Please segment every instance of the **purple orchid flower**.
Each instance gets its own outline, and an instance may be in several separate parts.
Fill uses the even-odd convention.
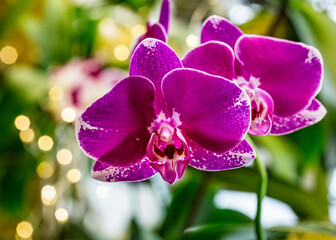
[[[111,91],[91,105],[86,110],[77,121],[77,138],[81,147],[87,155],[96,160],[92,173],[93,178],[103,181],[111,182],[124,181],[138,181],[147,179],[159,172],[164,180],[172,184],[177,180],[181,178],[188,165],[201,170],[215,171],[238,168],[252,161],[255,157],[255,153],[252,147],[244,138],[248,130],[251,116],[251,108],[249,99],[245,91],[232,82],[221,77],[212,75],[193,69],[185,69],[175,52],[162,41],[150,38],[144,40],[136,49],[131,59],[129,72],[130,76],[117,83]]]
[[[148,20],[147,25],[147,32],[141,36],[136,40],[136,44],[134,44],[134,50],[144,39],[149,38],[154,38],[160,40],[164,42],[167,42],[168,38],[169,27],[171,10],[171,4],[170,0],[163,0],[162,2],[160,14],[159,21],[160,22],[156,23],[150,19]]]
[[[326,114],[326,110],[320,102],[315,98],[321,88],[323,75],[322,59],[318,50],[313,47],[300,43],[270,37],[244,34],[241,30],[222,17],[212,16],[206,20],[201,32],[201,45],[188,53],[182,61],[185,67],[197,69],[233,80],[246,91],[251,100],[252,116],[249,133],[253,135],[283,135],[314,124],[321,120]]]

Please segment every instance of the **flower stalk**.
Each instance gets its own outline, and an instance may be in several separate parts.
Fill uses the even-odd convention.
[[[257,209],[255,221],[255,226],[257,238],[259,240],[266,240],[265,232],[263,230],[261,223],[261,222],[262,200],[266,194],[268,181],[268,177],[266,168],[262,161],[257,157],[256,157],[254,161],[255,167],[260,175],[260,180],[258,185],[257,196]]]
[[[255,224],[256,235],[258,240],[265,240],[267,239],[261,223],[262,203],[263,198],[266,196],[267,190],[268,180],[268,176],[266,168],[264,164],[260,159],[261,158],[257,157],[254,160],[254,164],[255,168],[260,176],[259,183],[258,181],[257,198],[257,210],[255,220],[254,222]],[[246,138],[251,144],[257,153],[256,147],[253,141],[249,135],[247,135]]]

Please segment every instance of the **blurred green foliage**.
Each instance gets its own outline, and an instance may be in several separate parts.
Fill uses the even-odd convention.
[[[36,173],[36,167],[41,161],[51,158],[55,163],[55,153],[40,153],[36,147],[23,144],[13,123],[16,116],[23,114],[29,116],[38,136],[46,134],[54,137],[56,128],[61,125],[46,108],[45,104],[48,93],[48,74],[52,66],[64,64],[75,57],[88,57],[96,53],[99,20],[107,16],[93,7],[71,4],[70,1],[50,0],[39,1],[25,0],[1,2],[0,29],[0,49],[10,41],[22,43],[22,54],[15,65],[10,66],[0,63],[0,195],[0,239],[13,239],[17,223],[24,219],[33,212],[36,219],[41,215],[40,190],[41,180]],[[283,4],[288,1],[263,0],[254,2],[260,9],[252,20],[240,27],[247,33],[264,34],[274,33],[276,37],[298,40],[317,47],[323,56],[325,73],[322,91],[319,97],[328,110],[328,116],[318,124],[286,136],[276,137],[252,137],[260,153],[260,159],[266,162],[269,178],[267,195],[288,204],[298,216],[300,223],[295,227],[279,227],[266,230],[269,239],[289,239],[290,234],[301,233],[309,233],[336,236],[336,228],[330,222],[328,209],[329,205],[328,190],[330,176],[336,165],[336,149],[335,145],[336,133],[336,25],[325,13],[314,10],[309,2],[301,0],[289,0],[282,13]],[[214,204],[214,196],[220,189],[231,189],[256,193],[260,176],[253,166],[224,172],[202,173],[189,168],[186,175],[178,184],[170,188],[172,200],[164,209],[166,213],[160,227],[154,231],[142,228],[134,218],[130,223],[129,239],[254,239],[253,220],[239,212],[228,209],[218,209]],[[98,231],[94,237],[87,233],[82,221],[63,224],[53,239],[103,239]],[[136,12],[141,8],[153,7],[157,0],[109,0],[95,8],[100,9],[121,4]],[[45,222],[39,222],[35,235],[37,239],[46,239],[48,232],[44,227]],[[182,52],[184,43],[179,36],[172,36],[174,47]],[[183,29],[187,31],[189,22],[176,16]],[[181,0],[176,2],[176,7],[190,4]],[[209,7],[205,14],[210,14],[215,11]],[[144,24],[147,16],[139,15]],[[67,131],[74,130],[70,126]]]

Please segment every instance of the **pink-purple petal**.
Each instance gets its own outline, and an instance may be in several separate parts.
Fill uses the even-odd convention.
[[[151,177],[158,172],[150,166],[150,161],[146,158],[141,160],[128,166],[120,167],[115,167],[105,163],[97,161],[94,166],[91,174],[94,179],[105,182],[109,182],[130,181],[140,181],[145,180]]]
[[[288,117],[281,117],[274,115],[273,116],[273,121],[272,128],[270,134],[273,135],[281,135],[290,133],[300,129],[314,124],[318,122],[323,119],[327,112],[324,106],[316,99],[314,99],[311,104],[307,109],[303,110],[296,114],[292,116]]]
[[[256,157],[256,153],[250,144],[244,139],[239,145],[230,151],[222,153],[217,153],[209,151],[201,147],[194,142],[188,142],[190,147],[191,155],[191,160],[189,163],[189,165],[200,170],[211,171],[218,171],[232,169],[241,167],[249,163]]]
[[[86,154],[94,159],[107,163],[114,166],[127,166],[131,163],[135,163],[141,160],[145,156],[146,148],[150,135],[147,129],[155,117],[153,104],[155,92],[153,84],[147,79],[143,77],[129,77],[117,83],[111,91],[88,107],[84,113],[79,118],[76,125],[77,137],[79,143]]]
[[[227,44],[233,49],[237,40],[243,33],[241,30],[226,19],[216,15],[213,15],[208,18],[205,22],[202,29],[201,34],[201,43],[204,43],[210,41],[219,41],[223,42]]]
[[[238,39],[235,50],[237,61],[236,76],[243,76],[247,81],[252,77],[259,79],[260,83],[259,87],[269,93],[274,101],[274,114],[283,117],[288,117],[308,107],[319,91],[322,83],[322,59],[318,50],[310,46],[300,43],[268,37],[251,35],[244,35]]]
[[[167,34],[168,34],[169,30],[170,17],[171,11],[171,4],[170,0],[163,0],[162,2],[160,14],[159,22],[164,28]]]
[[[177,68],[181,68],[182,64],[177,55],[168,45],[161,41],[152,38],[148,38],[141,42],[134,52],[130,62],[129,76],[143,76],[148,78],[154,83],[156,90],[155,108],[158,114],[162,110],[164,103],[162,98],[161,87],[162,78],[170,71]]]
[[[197,69],[206,72],[210,74],[221,76],[230,80],[235,78],[234,67],[234,59],[235,59],[233,51],[227,44],[221,42],[215,41],[209,41],[196,48],[192,50],[186,55],[182,61],[184,67]]]
[[[169,108],[177,113],[181,122],[178,128],[181,129],[183,135],[193,140],[208,150],[219,152],[224,152],[232,149],[238,145],[244,138],[249,127],[250,120],[251,116],[250,101],[245,91],[232,82],[223,78],[192,69],[177,69],[166,75],[162,83],[162,89]]]
[[[156,24],[148,24],[147,31],[146,33],[141,36],[137,39],[136,44],[134,44],[133,51],[134,53],[134,51],[139,44],[145,39],[150,38],[152,38],[160,40],[164,42],[167,42],[168,37],[166,32],[163,26],[159,23],[154,23]]]

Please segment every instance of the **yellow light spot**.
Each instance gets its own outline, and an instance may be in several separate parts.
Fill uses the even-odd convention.
[[[76,113],[74,109],[70,108],[67,108],[63,109],[63,110],[61,114],[62,118],[65,122],[69,122],[69,123],[74,121],[76,118]]]
[[[34,131],[30,128],[27,129],[23,131],[20,131],[19,136],[22,142],[28,143],[32,141],[33,141],[35,133],[34,135]]]
[[[141,37],[139,36],[143,35],[146,31],[145,25],[144,27],[142,24],[138,24],[134,26],[133,26],[131,30],[131,33],[134,38]]]
[[[18,55],[16,49],[10,46],[5,46],[5,47],[1,49],[0,54],[0,60],[4,63],[9,65],[15,63],[17,59]]]
[[[81,176],[81,172],[77,169],[74,168],[74,169],[69,170],[67,174],[67,178],[69,182],[74,183],[78,182],[80,180]]]
[[[124,61],[128,59],[130,53],[128,48],[126,46],[122,45],[118,45],[114,50],[114,54],[116,59],[120,61]]]
[[[65,165],[70,164],[73,158],[73,156],[70,150],[66,149],[62,149],[58,151],[56,156],[57,160],[60,164]]]
[[[38,146],[41,150],[46,151],[50,151],[53,146],[53,141],[51,137],[44,135],[45,136],[41,136],[38,140]]]
[[[51,164],[47,162],[41,162],[37,167],[36,171],[39,177],[43,179],[47,179],[47,178],[51,177],[54,171],[54,169],[52,165],[53,164]]]
[[[14,122],[15,125],[17,129],[23,131],[23,130],[27,130],[28,129],[30,125],[30,121],[28,117],[23,115],[21,115],[17,117],[16,118]]]
[[[27,239],[31,237],[33,233],[33,228],[32,224],[26,221],[23,221],[19,223],[16,228],[17,235],[22,238]]]
[[[101,185],[97,188],[96,193],[99,198],[105,199],[109,196],[110,192],[109,188],[103,185]]]
[[[189,47],[193,47],[197,46],[197,45],[199,41],[197,36],[192,34],[190,35],[186,38],[186,42]]]
[[[43,187],[41,191],[41,199],[43,203],[47,205],[51,205],[55,203],[56,197],[56,191],[55,187],[54,187],[50,185],[47,185]]]
[[[112,37],[117,34],[118,30],[116,25],[113,19],[111,18],[104,18],[99,22],[98,29],[100,34],[107,37]]]
[[[63,208],[60,208],[55,211],[55,216],[56,220],[60,223],[66,223],[68,221],[69,215],[67,210]]]
[[[58,86],[55,86],[50,89],[48,95],[49,93],[49,96],[50,100],[55,101],[60,101],[64,95],[64,92],[62,88]]]

